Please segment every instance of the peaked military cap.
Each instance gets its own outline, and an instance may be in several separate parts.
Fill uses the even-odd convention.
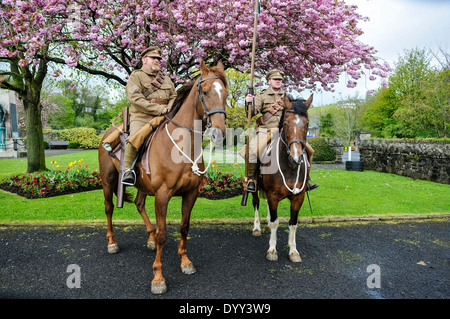
[[[266,78],[267,80],[272,79],[278,79],[283,80],[284,78],[285,73],[283,71],[276,69],[272,69],[266,76]]]
[[[151,46],[147,48],[141,53],[141,58],[148,57],[162,59],[162,53],[161,49],[157,46]]]

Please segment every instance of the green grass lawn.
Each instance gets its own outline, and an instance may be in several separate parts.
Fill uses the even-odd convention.
[[[300,213],[300,217],[345,216],[362,216],[381,215],[450,213],[450,185],[411,179],[395,175],[370,171],[356,172],[341,170],[312,170],[311,177],[321,186],[310,194],[313,210],[312,214],[306,199]],[[29,222],[101,221],[106,221],[104,212],[103,193],[99,190],[41,199],[28,199],[0,190],[0,200],[2,207],[0,214],[0,223]],[[220,200],[198,199],[192,213],[191,220],[224,219],[253,219],[253,210],[250,197],[246,207],[240,206],[241,196]],[[97,151],[82,152],[46,158],[47,168],[53,167],[52,161],[56,161],[63,168],[73,161],[83,159],[83,164],[87,164],[91,170],[98,169]],[[26,172],[26,159],[1,159],[0,164],[0,179],[9,176]],[[133,204],[126,203],[123,209],[115,209],[114,220],[130,221],[141,220]],[[169,221],[179,221],[181,216],[181,198],[175,197],[170,202],[167,217]],[[218,170],[242,175],[244,170],[242,162],[236,166],[232,163],[226,164],[218,162]],[[283,200],[279,207],[279,217],[289,217],[289,200]],[[146,207],[151,220],[154,221],[153,198],[148,198]],[[266,217],[266,204],[262,202],[261,217]],[[134,188],[129,188],[131,192],[135,193]]]

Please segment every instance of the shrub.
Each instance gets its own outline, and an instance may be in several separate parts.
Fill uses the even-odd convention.
[[[101,136],[97,134],[96,130],[92,128],[85,128],[81,127],[79,128],[67,129],[59,131],[59,139],[62,140],[70,141],[74,143],[78,143],[79,147],[89,149],[93,149],[97,148],[101,140]]]
[[[68,148],[71,149],[75,149],[80,148],[80,143],[72,141],[70,141],[68,145]]]
[[[308,141],[311,146],[315,151],[313,159],[314,162],[329,161],[335,161],[336,156],[336,152],[325,140],[325,138],[308,138]]]

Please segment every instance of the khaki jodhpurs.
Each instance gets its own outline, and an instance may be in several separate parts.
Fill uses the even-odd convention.
[[[127,141],[124,156],[124,171],[131,168],[131,166],[137,154],[137,151],[133,145]],[[130,138],[140,130],[146,123],[147,122],[135,121],[131,121],[130,124],[130,133],[128,139]]]

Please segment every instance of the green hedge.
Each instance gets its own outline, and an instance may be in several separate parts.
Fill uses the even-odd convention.
[[[56,137],[55,140],[69,141],[69,148],[77,148],[94,149],[98,148],[102,136],[96,133],[98,132],[93,128],[78,127],[80,128],[65,129],[61,130],[45,130],[45,134],[51,133],[52,137]]]
[[[336,156],[336,152],[325,140],[325,138],[315,137],[317,138],[308,138],[308,141],[311,146],[314,150],[315,152],[313,158],[314,162],[335,161]]]

